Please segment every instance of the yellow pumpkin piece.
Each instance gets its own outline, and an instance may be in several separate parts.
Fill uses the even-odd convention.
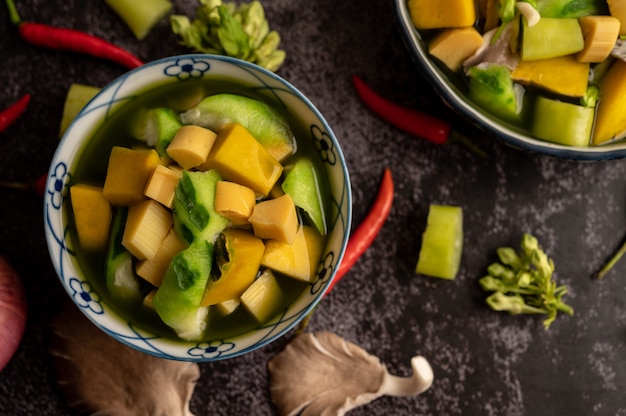
[[[162,165],[158,165],[155,169],[147,183],[144,192],[145,196],[158,202],[169,208],[172,207],[176,186],[183,172],[174,170]]]
[[[602,96],[598,103],[597,112],[593,135],[592,143],[596,145],[608,142],[614,139],[619,138],[626,133],[626,104],[626,62],[620,60],[616,60],[607,71],[605,75],[601,80],[599,86]]]
[[[316,275],[317,267],[321,257],[323,248],[323,238],[314,227],[306,226],[301,226],[298,231],[292,245],[274,240],[269,240],[265,242],[265,252],[261,262],[261,265],[296,279],[307,282],[312,283]]]
[[[154,257],[173,224],[172,215],[167,209],[157,202],[152,200],[146,200],[129,206],[127,219],[122,240],[122,245],[134,256],[140,260],[144,260]]]
[[[626,0],[606,0],[609,8],[610,15],[616,18],[620,21],[620,28],[619,35],[626,35]]]
[[[289,193],[278,198],[267,200],[257,203],[254,207],[252,214],[249,218],[256,236],[262,239],[273,239],[288,244],[292,244],[298,230],[298,219],[295,204]]]
[[[485,8],[484,17],[484,24],[483,28],[482,33],[485,33],[499,26],[499,15],[498,6],[499,0],[487,0]]]
[[[225,180],[235,182],[248,187],[260,195],[267,195],[279,178],[283,169],[282,165],[273,157],[267,151],[241,124],[234,123],[226,126],[217,132],[217,137],[206,163],[203,167],[217,170]]]
[[[215,199],[215,210],[217,213],[231,221],[235,225],[242,225],[247,224],[249,218],[253,211],[256,201],[256,197],[254,191],[247,187],[233,182],[223,181],[219,181],[216,186]]]
[[[216,133],[209,129],[193,125],[187,125],[179,128],[171,142],[166,149],[167,154],[184,169],[190,169],[206,162],[207,157],[216,139]]]
[[[121,206],[126,206],[145,199],[144,192],[147,182],[160,161],[157,153],[154,149],[148,150],[137,150],[116,146],[112,148],[109,159],[103,192],[104,196],[112,205]]]
[[[468,27],[474,24],[477,18],[474,0],[408,0],[407,4],[410,16],[413,23],[417,29],[433,29],[463,27]]]
[[[598,63],[604,61],[610,54],[614,46],[619,35],[620,27],[620,23],[618,19],[612,16],[584,16],[578,19],[583,33],[584,43],[584,48],[575,56],[579,62]]]
[[[148,259],[138,261],[135,270],[136,274],[157,287],[160,286],[164,275],[173,257],[181,251],[189,246],[178,237],[173,227],[171,228],[163,240],[154,256]]]
[[[103,195],[102,188],[83,184],[79,184],[70,187],[70,195],[72,208],[79,244],[86,249],[92,251],[104,250],[108,242],[109,232],[111,221],[112,209],[110,203]]]
[[[429,53],[438,59],[450,69],[455,72],[459,70],[466,59],[472,56],[481,45],[483,41],[482,37],[478,31],[473,27],[465,27],[463,28],[453,28],[445,30],[434,38],[429,45]]]
[[[520,61],[516,68],[513,70],[511,75],[513,79],[521,84],[536,86],[558,94],[575,97],[582,97],[586,92],[588,84],[589,70],[589,63],[582,63],[577,61],[574,55],[567,55],[558,57],[540,60],[530,61]]]
[[[255,279],[257,275],[265,248],[263,241],[246,231],[231,228],[224,230],[220,238],[224,238],[225,249],[228,251],[228,262],[220,266],[221,276],[216,280],[209,279],[201,302],[201,306],[206,306],[218,304],[235,298],[239,298],[242,294],[252,283]]]

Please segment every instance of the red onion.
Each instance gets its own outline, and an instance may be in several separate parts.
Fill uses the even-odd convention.
[[[17,273],[6,258],[0,256],[0,371],[3,369],[12,357],[17,349],[24,333],[27,316],[27,306],[24,288],[20,279]]]

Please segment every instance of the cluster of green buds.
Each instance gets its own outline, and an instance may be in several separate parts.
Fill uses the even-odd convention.
[[[512,314],[548,314],[544,322],[544,326],[547,330],[560,311],[572,315],[574,310],[562,301],[562,297],[567,293],[567,286],[557,286],[553,279],[554,263],[546,254],[540,246],[537,239],[531,235],[524,233],[521,243],[521,248],[518,252],[510,247],[503,247],[496,249],[499,261],[490,265],[487,269],[488,274],[479,280],[481,287],[486,291],[494,292],[485,300],[490,308],[497,311],[506,311]]]
[[[276,71],[283,63],[286,55],[284,50],[278,49],[281,39],[278,32],[270,29],[263,6],[257,0],[238,6],[231,2],[223,2],[219,0],[198,0],[200,4],[193,21],[183,15],[172,15],[170,20],[172,30],[179,38],[181,44],[188,47],[197,52],[230,56],[248,61],[259,65],[271,71]]]

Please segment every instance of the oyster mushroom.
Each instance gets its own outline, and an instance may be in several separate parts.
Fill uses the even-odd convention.
[[[370,402],[383,395],[400,396],[412,396],[420,394],[429,388],[433,380],[433,371],[427,360],[420,356],[413,357],[411,361],[413,372],[411,377],[400,377],[389,374],[378,358],[369,354],[358,346],[330,332],[318,332],[297,335],[284,350],[269,361],[268,366],[270,374],[270,393],[272,400],[282,415],[299,415],[303,416],[316,415],[343,415],[350,410]]]
[[[123,416],[140,415],[163,416],[193,416],[189,408],[189,404],[196,382],[200,375],[198,364],[163,359],[151,356],[128,347],[108,336],[89,321],[74,305],[68,304],[53,320],[49,350],[57,377],[57,384],[68,405],[82,414],[97,414]]]

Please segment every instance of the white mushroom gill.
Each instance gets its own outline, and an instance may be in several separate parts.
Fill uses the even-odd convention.
[[[82,414],[128,416],[141,415],[164,416],[193,416],[189,404],[200,372],[198,364],[157,358],[135,350],[113,339],[97,328],[72,304],[68,304],[64,310],[54,318],[52,325],[53,331],[49,348],[57,377],[57,384],[69,406]]]
[[[292,340],[283,351],[270,360],[268,364],[270,375],[270,394],[281,415],[298,415],[307,416],[317,415],[340,416],[354,408],[370,402],[383,395],[410,396],[420,394],[429,388],[433,380],[433,372],[427,360],[419,356],[412,358],[413,376],[404,378],[391,375],[377,357],[369,354],[358,346],[330,332],[303,333]]]

